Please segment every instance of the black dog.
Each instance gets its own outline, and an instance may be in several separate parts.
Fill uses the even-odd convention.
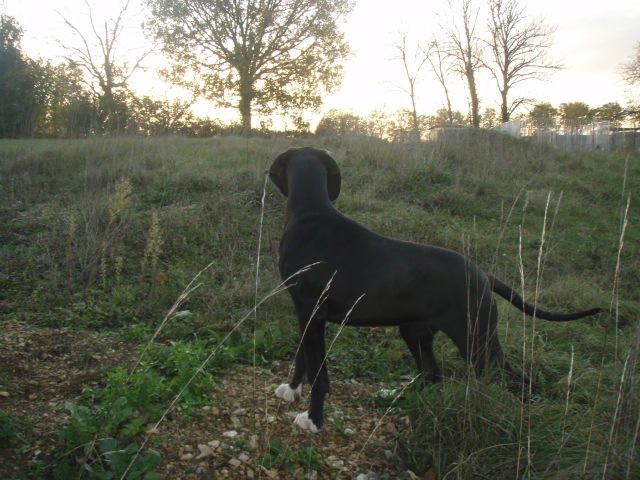
[[[525,302],[513,289],[487,274],[463,255],[446,249],[395,240],[374,233],[339,213],[331,204],[340,193],[341,177],[339,167],[327,151],[307,147],[290,149],[278,156],[269,170],[269,177],[288,199],[285,227],[280,246],[280,271],[283,279],[289,279],[287,286],[297,311],[302,339],[296,358],[294,375],[290,383],[281,385],[274,394],[290,403],[299,398],[305,371],[311,387],[310,409],[296,417],[295,424],[314,433],[322,427],[324,397],[329,391],[329,381],[325,361],[325,321],[357,326],[397,326],[426,381],[439,381],[441,373],[432,350],[433,335],[441,330],[454,341],[464,359],[480,373],[486,364],[504,369],[511,389],[530,390],[530,380],[513,369],[506,360],[496,333],[497,307],[492,292],[502,296],[527,314],[554,321],[567,321],[598,313],[598,309],[571,314],[559,314],[542,311]]]

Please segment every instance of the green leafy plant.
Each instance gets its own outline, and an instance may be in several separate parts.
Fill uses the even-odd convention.
[[[314,451],[313,447],[300,447],[296,449],[290,447],[286,445],[278,438],[273,438],[269,443],[269,453],[258,463],[265,468],[270,469],[274,467],[283,468],[292,476],[300,466],[308,468],[311,471],[316,470],[320,467],[320,462]]]
[[[0,448],[7,448],[13,446],[17,440],[25,440],[20,430],[21,428],[20,422],[14,417],[0,408]]]
[[[92,405],[83,405],[65,404],[71,415],[69,423],[58,432],[61,443],[58,449],[59,455],[54,470],[55,477],[62,480],[75,477],[91,480],[99,480],[107,478],[119,478],[153,480],[164,478],[160,475],[152,471],[160,465],[162,460],[159,454],[151,449],[141,453],[139,444],[133,440],[143,432],[147,418],[138,416],[140,412],[130,404],[126,397],[119,397],[111,404],[99,403]],[[78,465],[81,465],[81,476],[78,477]]]

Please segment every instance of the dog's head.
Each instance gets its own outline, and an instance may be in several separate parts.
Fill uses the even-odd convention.
[[[329,198],[332,202],[336,200],[340,194],[341,180],[341,175],[339,167],[328,151],[305,146],[304,148],[290,148],[276,157],[268,172],[271,181],[277,186],[284,196],[288,196],[288,186],[287,171],[290,164],[299,158],[311,156],[324,164],[327,172],[327,189]]]

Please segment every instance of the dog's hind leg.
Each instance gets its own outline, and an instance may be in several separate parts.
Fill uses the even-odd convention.
[[[415,360],[418,369],[423,375],[424,384],[433,383],[441,380],[441,372],[433,352],[433,339],[437,330],[421,324],[413,324],[409,325],[401,325],[399,328],[401,336],[407,345]]]
[[[530,388],[534,389],[532,382],[527,376],[515,370],[507,361],[499,341],[497,329],[497,309],[496,302],[492,299],[482,305],[476,312],[472,311],[468,318],[466,329],[454,329],[450,332],[444,330],[454,342],[458,348],[462,357],[475,371],[479,377],[488,366],[502,371],[505,375],[508,387],[514,393],[519,395],[523,393],[527,396]]]
[[[497,337],[495,336],[490,346],[491,365],[502,370],[505,375],[508,389],[514,394],[520,396],[525,399],[536,393],[536,387],[534,382],[526,375],[513,368],[507,360]]]
[[[524,398],[529,397],[531,392],[535,392],[535,387],[530,378],[523,373],[516,371],[507,360],[500,343],[497,330],[498,318],[498,312],[496,302],[492,297],[490,302],[486,302],[484,306],[480,309],[478,317],[477,328],[474,333],[473,338],[477,339],[477,347],[473,349],[473,358],[477,362],[477,366],[480,372],[487,365],[493,368],[498,369],[504,373],[508,388],[511,392]]]

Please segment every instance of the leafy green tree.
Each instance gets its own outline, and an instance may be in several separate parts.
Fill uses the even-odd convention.
[[[32,67],[32,62],[23,55],[20,45],[21,38],[23,31],[13,17],[1,16],[0,21],[0,138],[12,138],[26,136],[30,136],[32,132],[36,114],[36,100],[34,94],[35,85],[36,81]]]
[[[558,117],[559,113],[558,109],[554,107],[551,103],[546,102],[542,102],[535,105],[529,113],[529,118],[549,118]]]
[[[500,120],[496,111],[494,108],[488,107],[482,116],[481,127],[485,129],[490,129],[500,124]]]
[[[592,118],[595,112],[589,105],[583,102],[569,102],[567,103],[563,103],[560,105],[559,112],[560,115],[563,119]]]
[[[250,133],[253,112],[266,115],[280,111],[300,118],[303,111],[321,106],[323,91],[333,91],[342,81],[342,61],[349,55],[349,48],[337,25],[352,8],[352,1],[346,0],[146,0],[151,12],[148,25],[156,37],[163,42],[163,50],[173,62],[170,80],[214,101],[218,106],[237,108],[241,116],[243,133]]]
[[[194,120],[194,115],[190,111],[193,102],[187,102],[179,100],[162,100],[154,99],[148,96],[138,97],[132,96],[130,101],[131,109],[131,121],[133,124],[131,129],[147,135],[164,135],[181,133],[185,133],[188,129],[188,125],[192,124]]]
[[[370,130],[367,120],[353,113],[333,109],[325,113],[317,125],[315,133],[319,135],[333,136],[356,135],[367,135]]]
[[[49,61],[45,62],[41,61],[34,65],[37,79],[35,89],[38,107],[38,113],[34,135],[42,137],[80,137],[89,135],[95,127],[98,113],[95,103],[90,92],[85,88],[82,71],[76,66],[72,64],[55,64]]]
[[[625,109],[617,102],[611,102],[598,107],[595,111],[595,115],[598,119],[607,120],[611,120],[614,127],[619,127],[622,121],[625,119],[626,113]]]
[[[427,124],[429,128],[439,128],[455,126],[455,127],[462,126],[469,126],[469,121],[463,113],[457,110],[450,111],[444,107],[436,111],[435,115],[427,117]]]

